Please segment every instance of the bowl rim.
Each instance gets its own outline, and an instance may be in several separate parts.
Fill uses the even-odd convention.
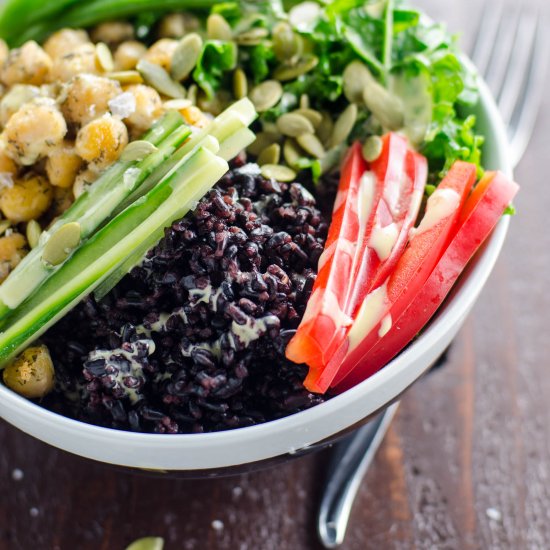
[[[241,465],[301,450],[338,433],[383,407],[405,390],[427,370],[432,362],[448,345],[472,307],[491,272],[503,245],[509,224],[509,217],[504,217],[498,224],[475,263],[468,268],[468,276],[464,278],[452,299],[447,301],[416,341],[378,372],[363,382],[326,402],[283,418],[253,426],[211,433],[191,434],[156,434],[131,432],[96,426],[58,414],[20,396],[0,384],[0,416],[24,431],[45,442],[82,456],[109,463],[132,467],[168,470],[203,470]],[[487,119],[488,129],[494,141],[491,145],[499,158],[499,169],[511,176],[512,170],[507,153],[508,145],[506,130],[494,100],[483,80],[479,78],[480,99],[478,108]],[[411,364],[426,363],[422,368],[411,369]],[[370,400],[364,399],[368,393]]]

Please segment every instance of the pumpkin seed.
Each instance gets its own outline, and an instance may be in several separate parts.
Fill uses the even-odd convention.
[[[54,266],[59,265],[65,261],[79,244],[81,239],[81,228],[79,223],[75,222],[64,224],[56,233],[54,233],[46,243],[42,255],[42,259],[47,265]]]
[[[128,144],[122,153],[120,159],[125,162],[129,162],[133,161],[142,160],[149,155],[159,150],[155,145],[148,141],[142,140],[137,140]]]
[[[189,87],[187,94],[187,99],[191,102],[192,106],[197,104],[198,92],[199,90],[197,85],[193,84]]]
[[[231,28],[229,24],[225,18],[219,14],[211,14],[207,20],[207,35],[209,39],[213,40],[217,40],[228,41],[232,39],[233,35]]]
[[[272,35],[272,48],[275,55],[279,61],[284,62],[291,61],[294,57],[300,53],[300,41],[289,24],[285,22],[280,22],[274,27]]]
[[[330,148],[335,147],[339,145],[347,140],[356,122],[358,113],[358,107],[354,104],[350,104],[341,114],[334,125],[334,127],[331,139],[329,140]]]
[[[331,116],[327,111],[322,113],[323,118],[321,123],[317,130],[317,134],[321,141],[325,144],[331,139],[334,127],[334,124]]]
[[[352,61],[345,69],[343,75],[343,87],[346,98],[352,103],[362,104],[364,100],[363,95],[365,89],[374,79],[367,67],[361,61]]]
[[[326,154],[320,162],[321,164],[321,170],[322,174],[329,172],[333,169],[339,167],[341,164],[342,158],[347,148],[343,145],[327,150]]]
[[[290,182],[294,181],[297,175],[295,171],[288,167],[282,165],[274,164],[267,164],[261,167],[261,175],[266,179],[272,179],[281,182]]]
[[[42,230],[40,224],[36,220],[32,220],[28,222],[26,229],[26,237],[28,242],[31,249],[35,248],[39,244],[40,235],[42,234]]]
[[[248,83],[247,78],[245,73],[242,69],[238,68],[233,72],[233,92],[236,99],[242,99],[248,95]]]
[[[300,97],[300,109],[310,109],[310,100],[308,95],[306,94],[302,94]]]
[[[8,220],[1,220],[0,223],[0,236],[3,236],[6,232],[11,226],[11,222]]]
[[[278,80],[284,82],[293,80],[307,73],[315,68],[319,62],[319,59],[313,55],[306,55],[298,60],[296,63],[286,63],[281,65],[274,70],[273,76]]]
[[[124,550],[163,550],[164,546],[164,539],[160,537],[144,537],[133,542]],[[155,470],[143,469],[149,471],[153,471],[158,472],[163,470]]]
[[[196,65],[203,48],[203,39],[196,33],[191,33],[180,40],[173,54],[171,62],[171,75],[174,80],[180,82],[186,79],[194,69]]]
[[[137,69],[142,76],[145,82],[167,97],[176,98],[185,98],[185,90],[179,83],[172,80],[166,70],[159,66],[144,59],[141,59],[137,65]]]
[[[319,112],[309,108],[301,108],[292,112],[298,114],[308,119],[311,122],[315,129],[319,128],[323,120],[323,115]]]
[[[309,134],[304,134],[296,138],[297,142],[305,152],[314,157],[320,159],[324,157],[326,153],[325,149],[320,141],[317,136],[316,137],[313,133]]]
[[[95,50],[95,54],[97,62],[100,68],[105,72],[110,72],[114,70],[114,62],[113,57],[111,51],[107,45],[102,42],[96,44]]]
[[[402,101],[392,94],[385,88],[377,82],[373,81],[364,89],[363,98],[367,107],[381,124],[386,128],[390,130],[398,130],[403,127],[404,121],[404,113]]]
[[[274,164],[278,164],[280,160],[281,154],[281,148],[279,144],[275,143],[264,149],[258,157],[257,164],[261,166],[265,165]]]
[[[254,142],[248,146],[247,150],[254,156],[259,156],[263,150],[279,140],[280,136],[278,134],[271,132],[265,132],[265,131],[257,134]]]
[[[179,111],[187,108],[192,106],[192,102],[188,99],[174,99],[172,100],[168,100],[163,103],[163,107],[167,110],[175,110]]]
[[[314,129],[313,124],[304,116],[294,112],[292,113],[287,113],[281,116],[277,121],[277,128],[281,134],[290,137],[297,137],[303,134],[314,134]]]
[[[283,94],[283,88],[279,81],[273,80],[267,80],[253,88],[250,94],[250,99],[258,112],[264,112],[275,106],[280,100]]]
[[[283,147],[283,156],[286,162],[290,167],[294,168],[298,168],[299,161],[305,156],[294,139],[289,138],[285,140]]]
[[[124,85],[127,84],[140,84],[144,82],[143,78],[139,72],[131,70],[127,71],[119,71],[107,73],[105,76],[110,79],[115,80]]]
[[[321,14],[321,8],[318,3],[310,1],[306,1],[298,4],[291,8],[289,12],[289,20],[293,27],[294,27],[301,31],[306,31],[310,30],[312,26]]]
[[[370,136],[365,142],[362,150],[363,156],[368,162],[373,162],[379,158],[382,152],[383,144],[382,139],[378,136]]]
[[[241,33],[235,38],[235,42],[240,45],[247,46],[252,46],[260,44],[263,40],[269,36],[269,31],[265,28],[254,28],[247,31]]]

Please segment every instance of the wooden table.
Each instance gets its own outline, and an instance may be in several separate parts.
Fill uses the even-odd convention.
[[[414,386],[406,395],[398,415],[364,483],[354,509],[344,550],[430,548],[550,548],[550,340],[548,333],[550,293],[543,291],[543,274],[550,274],[550,231],[544,230],[550,208],[550,186],[541,162],[549,157],[550,99],[548,95],[532,143],[516,174],[524,189],[517,201],[518,214],[498,265],[474,311],[455,342],[446,366]],[[279,468],[222,480],[192,481],[151,478],[129,474],[57,451],[0,422],[0,549],[121,550],[131,541],[144,535],[164,536],[167,550],[317,550],[315,523],[327,454],[310,455]],[[480,3],[475,0],[424,1],[435,17],[447,18],[454,29],[463,28],[467,39],[475,24]]]

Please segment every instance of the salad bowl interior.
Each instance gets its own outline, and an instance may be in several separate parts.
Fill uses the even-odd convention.
[[[179,471],[201,476],[247,468],[255,468],[270,461],[291,458],[308,450],[325,446],[396,399],[428,369],[452,341],[475,302],[490,274],[506,236],[509,220],[505,217],[499,223],[492,235],[475,257],[436,316],[418,338],[403,352],[379,372],[362,383],[322,404],[282,419],[255,426],[223,432],[186,435],[159,435],[119,431],[87,424],[61,416],[19,396],[0,384],[0,416],[24,432],[51,445],[83,457],[119,466],[164,471]],[[506,132],[494,101],[485,84],[480,79],[479,86],[481,99],[474,113],[477,117],[479,131],[485,135],[484,164],[488,169],[498,169],[511,176],[507,150]]]

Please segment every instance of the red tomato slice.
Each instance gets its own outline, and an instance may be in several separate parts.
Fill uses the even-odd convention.
[[[409,304],[393,324],[389,330],[363,358],[361,362],[338,386],[338,391],[342,391],[355,385],[369,377],[389,362],[394,357],[411,341],[433,316],[474,254],[490,234],[519,189],[518,185],[499,172],[492,172],[485,175],[475,188],[462,211],[459,225],[453,236],[452,240],[429,277],[422,286],[418,287],[415,296],[409,295]]]
[[[306,387],[311,391],[326,392],[330,386],[338,385],[361,361],[370,348],[376,344],[380,332],[386,330],[388,318],[397,319],[410,302],[410,298],[427,279],[449,242],[463,206],[476,178],[476,167],[472,164],[459,161],[454,164],[428,201],[425,213],[419,225],[415,230],[408,246],[400,257],[394,270],[384,284],[375,289],[367,295],[360,308],[353,325],[343,343],[331,358],[327,366],[316,375],[306,378]]]

